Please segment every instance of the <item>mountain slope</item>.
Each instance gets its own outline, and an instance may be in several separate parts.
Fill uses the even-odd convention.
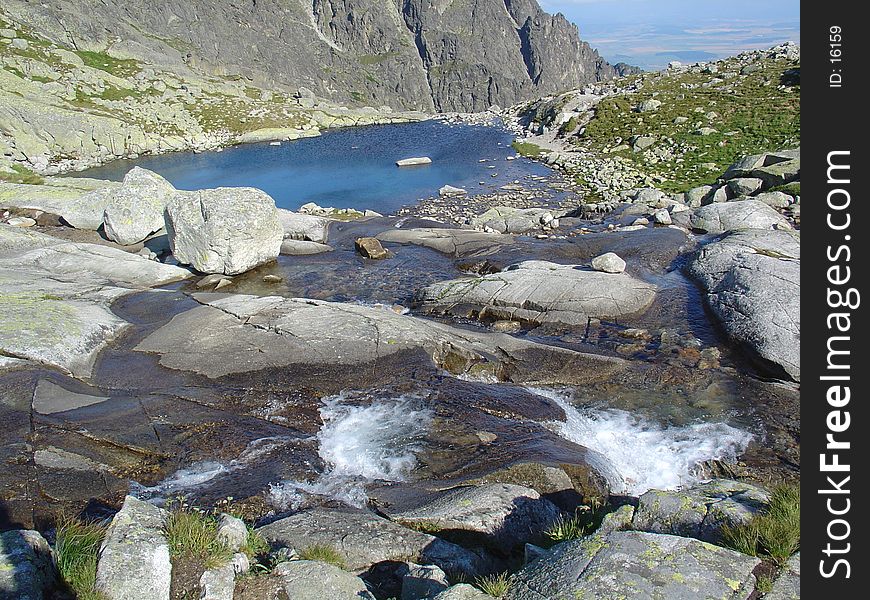
[[[140,0],[46,0],[39,3],[22,0],[4,0],[5,14],[54,42],[76,50],[100,51],[121,59],[134,59],[180,72],[191,69],[213,75],[241,77],[258,86],[292,90],[306,86],[322,97],[337,102],[422,110],[483,110],[494,104],[506,105],[616,76],[618,72],[579,38],[578,29],[561,15],[552,16],[542,11],[535,0],[161,0],[159,6]]]

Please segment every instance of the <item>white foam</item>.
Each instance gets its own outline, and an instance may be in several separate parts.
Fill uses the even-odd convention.
[[[157,504],[169,497],[179,495],[196,489],[222,475],[242,469],[248,466],[259,458],[266,455],[283,446],[295,438],[284,436],[273,436],[258,439],[251,441],[237,458],[227,463],[222,463],[215,461],[201,461],[179,470],[169,477],[154,486],[144,486],[136,482],[131,482],[131,493],[140,498],[146,498]]]
[[[664,426],[622,410],[612,409],[602,410],[579,408],[573,404],[569,393],[550,389],[528,388],[534,393],[551,399],[563,409],[566,415],[566,421],[547,423],[548,427],[564,438],[587,448],[593,453],[590,463],[606,478],[613,492],[639,495],[650,489],[674,489],[698,480],[695,471],[699,462],[710,459],[733,460],[744,450],[752,438],[751,434],[721,422],[698,423],[682,427]]]
[[[269,496],[272,503],[281,509],[301,507],[311,496],[324,496],[358,507],[364,506],[367,500],[365,485],[374,481],[404,481],[416,464],[416,453],[421,450],[420,443],[431,422],[431,411],[421,407],[421,396],[403,395],[393,398],[380,398],[367,405],[349,403],[368,398],[364,393],[345,392],[324,400],[320,412],[323,425],[317,436],[319,446],[318,453],[328,467],[315,481],[284,481],[270,486]]]

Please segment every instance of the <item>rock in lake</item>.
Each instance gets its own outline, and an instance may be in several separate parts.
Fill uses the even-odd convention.
[[[12,600],[44,600],[57,580],[58,575],[52,556],[52,549],[43,537],[37,531],[27,530],[11,530],[0,533],[0,598]]]
[[[622,598],[639,599],[660,598],[670,600],[693,600],[725,597],[730,600],[747,600],[753,593],[755,586],[754,568],[760,563],[759,559],[693,539],[669,535],[618,531],[602,535],[594,535],[556,545],[549,554],[531,563],[515,575],[505,598],[509,600],[560,600],[566,598],[613,599]]]
[[[193,192],[178,192],[166,209],[166,225],[173,254],[180,263],[187,264],[204,273],[238,274],[275,259],[279,255],[284,233],[273,199],[264,192],[253,188],[218,188]]]
[[[591,263],[592,268],[597,271],[614,274],[623,273],[626,267],[626,262],[616,254],[612,252],[610,252],[594,257]]]
[[[550,209],[533,208],[523,209],[505,206],[496,206],[488,210],[479,216],[472,219],[471,224],[474,228],[483,229],[489,228],[500,233],[522,233],[534,230],[539,230],[553,222],[556,217]]]
[[[168,543],[164,534],[164,523],[167,513],[154,505],[139,500],[131,496],[127,496],[121,509],[112,520],[101,548],[96,577],[96,589],[101,592],[110,600],[168,600],[170,596],[171,563]]]
[[[483,544],[507,553],[513,548],[529,542],[540,541],[542,534],[560,517],[561,511],[548,500],[544,499],[533,489],[513,484],[492,483],[458,488],[447,492],[419,508],[389,515],[393,520],[414,527],[424,527],[428,530],[449,532],[450,536],[463,537],[475,545]]]
[[[389,257],[389,252],[385,250],[378,239],[371,237],[363,237],[355,239],[355,248],[360,255],[373,260],[381,260]]]
[[[474,315],[481,319],[508,320],[520,320],[538,324],[551,322],[572,325],[585,325],[590,318],[618,317],[640,312],[651,304],[655,297],[657,287],[626,274],[614,274],[588,270],[576,265],[564,265],[543,261],[525,261],[508,267],[501,272],[481,277],[456,279],[427,286],[417,293],[416,301],[424,311],[437,314]]]
[[[467,190],[450,185],[445,185],[439,189],[439,196],[458,196],[467,194]]]
[[[396,165],[400,167],[431,164],[432,163],[432,159],[428,157],[413,157],[411,158],[403,159],[396,161]]]
[[[731,337],[744,344],[769,368],[776,374],[800,381],[800,243],[796,233],[788,231],[771,231],[749,230],[733,233],[721,240],[705,246],[690,267],[690,271],[701,283],[706,290],[708,303]],[[749,201],[732,204],[741,205]]]
[[[277,209],[278,214],[281,225],[284,231],[284,239],[305,240],[325,244],[328,236],[328,228],[332,220],[325,217],[297,212],[293,212],[285,209]]]
[[[465,229],[431,228],[417,228],[413,229],[392,229],[381,233],[376,236],[380,241],[423,246],[458,258],[465,257],[481,256],[496,252],[504,245],[512,244],[515,240],[510,236]]]
[[[142,241],[164,227],[164,211],[166,206],[176,193],[175,188],[160,175],[139,167],[135,167],[125,175],[122,185],[113,191],[103,216],[104,230],[108,238],[122,245],[131,245]]]

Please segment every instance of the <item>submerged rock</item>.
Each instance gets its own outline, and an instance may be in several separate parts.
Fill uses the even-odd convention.
[[[380,241],[423,246],[456,257],[466,257],[481,256],[496,252],[504,245],[512,244],[515,240],[510,236],[465,229],[431,228],[417,228],[413,229],[393,229],[382,232],[376,236]]]
[[[384,249],[379,240],[371,237],[362,237],[355,240],[355,248],[360,255],[373,260],[379,260],[387,258],[390,256],[389,252]]]
[[[12,530],[0,533],[0,598],[20,600],[43,600],[59,577],[53,560],[51,547],[38,531],[26,530]]]
[[[424,527],[428,530],[444,531],[455,537],[465,536],[470,540],[481,542],[505,552],[526,542],[539,540],[547,529],[559,518],[561,512],[554,504],[543,498],[534,490],[526,487],[509,484],[493,483],[460,488],[444,493],[434,500],[416,509],[390,515],[393,520],[414,527]]]
[[[139,167],[135,167],[125,175],[122,186],[113,190],[103,216],[104,230],[108,238],[122,245],[131,245],[142,241],[164,227],[164,212],[167,205],[177,192],[171,184],[158,174]]]
[[[539,324],[551,322],[572,325],[585,325],[590,318],[619,317],[639,312],[648,307],[655,297],[656,287],[626,274],[614,274],[588,270],[576,265],[564,265],[543,261],[526,261],[508,267],[501,272],[477,278],[456,279],[427,286],[418,292],[416,299],[421,309],[430,313],[447,313],[464,316],[474,315],[480,318],[521,320]]]
[[[385,561],[402,561],[411,560],[417,563],[437,565],[445,570],[465,573],[471,576],[484,572],[486,564],[479,556],[461,547],[427,534],[407,528],[366,511],[349,511],[319,508],[298,513],[261,527],[258,531],[267,541],[277,546],[283,545],[301,550],[316,543],[333,546],[342,556],[349,570],[358,572]]]
[[[169,600],[170,594],[171,566],[168,543],[163,531],[166,511],[128,495],[121,509],[112,520],[101,548],[96,577],[96,589],[101,592],[110,600]]]
[[[695,600],[702,598],[748,599],[754,591],[755,581],[752,571],[760,563],[759,559],[693,539],[675,536],[637,532],[612,532],[605,535],[595,535],[563,543],[553,548],[550,554],[531,563],[514,576],[505,598],[509,600],[559,600],[566,598],[665,598],[669,600]]]
[[[800,381],[800,242],[796,234],[788,231],[743,231],[735,233],[704,247],[690,267],[690,271],[701,283],[707,292],[707,301],[731,337],[744,344],[768,367],[795,380]]]
[[[180,263],[190,265],[202,273],[238,274],[275,259],[279,255],[284,233],[273,199],[264,192],[253,188],[218,188],[207,190],[178,193],[166,208],[166,224],[173,254]]]

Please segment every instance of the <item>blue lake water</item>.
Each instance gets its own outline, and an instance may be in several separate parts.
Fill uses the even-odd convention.
[[[227,186],[252,186],[268,192],[280,207],[294,210],[309,202],[341,208],[371,209],[387,214],[423,198],[437,194],[439,188],[447,184],[465,188],[472,194],[486,192],[527,175],[547,175],[551,170],[529,159],[505,160],[516,153],[510,146],[514,135],[500,128],[468,125],[452,125],[439,121],[426,121],[417,123],[344,128],[324,132],[322,136],[286,142],[277,147],[266,143],[240,145],[217,152],[196,153],[186,152],[141,157],[134,160],[119,160],[75,175],[118,180],[135,165],[158,172],[180,189],[189,190]],[[399,168],[395,160],[428,155],[434,162],[429,165]]]

